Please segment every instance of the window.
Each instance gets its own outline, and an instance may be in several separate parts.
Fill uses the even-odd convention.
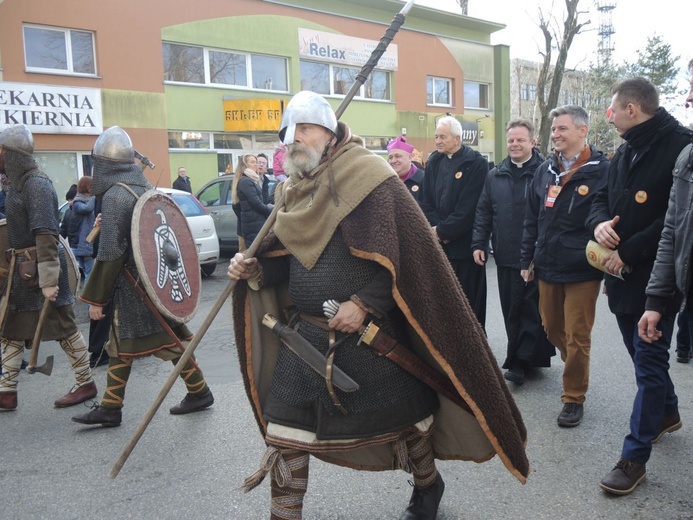
[[[523,83],[521,85],[521,99],[524,100],[534,101],[536,98],[536,85]]]
[[[185,131],[181,132],[168,132],[169,140],[169,148],[190,149],[195,149],[208,150],[210,147],[210,132],[196,132]]]
[[[288,81],[287,62],[286,58],[266,55],[252,54],[170,43],[163,43],[163,53],[165,81],[213,85],[223,85],[261,90],[288,92]]]
[[[304,60],[300,60],[301,78],[301,90],[309,90],[324,95],[346,95],[356,80],[359,68],[326,64]],[[390,72],[374,69],[365,84],[361,86],[355,97],[367,99],[390,100]]]
[[[475,108],[488,109],[489,108],[489,95],[488,97],[489,88],[488,84],[486,84],[470,81],[464,81],[464,106],[467,108]]]
[[[427,104],[435,106],[437,105],[442,106],[452,106],[452,79],[440,78],[428,76],[427,79]]]
[[[27,71],[42,72],[58,72],[76,75],[96,75],[94,36],[92,32],[78,30],[26,25],[23,28],[24,38],[25,64]]]

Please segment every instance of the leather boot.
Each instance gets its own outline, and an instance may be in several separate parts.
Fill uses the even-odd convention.
[[[182,401],[177,405],[171,408],[170,409],[170,413],[174,415],[186,414],[203,410],[211,406],[214,402],[214,398],[209,387],[205,391],[199,394],[192,394],[188,393]]]
[[[59,408],[72,406],[94,398],[97,394],[97,389],[94,381],[82,386],[75,385],[69,392],[54,402],[55,407]]]
[[[17,407],[18,398],[17,400],[17,392],[0,392],[0,411],[8,411],[15,410]]]
[[[434,483],[429,487],[424,489],[414,488],[409,505],[400,518],[400,520],[435,520],[440,502],[443,494],[445,485],[441,475],[439,473]]]
[[[115,427],[120,425],[122,421],[122,412],[120,408],[104,408],[97,404],[96,404],[90,412],[72,417],[72,421],[82,424],[91,425],[99,424],[105,427]]]

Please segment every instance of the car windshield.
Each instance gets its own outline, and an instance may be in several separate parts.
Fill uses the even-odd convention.
[[[171,196],[182,211],[185,217],[192,217],[205,215],[205,212],[201,205],[190,195],[184,194],[171,194]]]

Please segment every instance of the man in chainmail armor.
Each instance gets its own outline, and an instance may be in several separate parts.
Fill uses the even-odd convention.
[[[152,188],[144,176],[141,166],[135,164],[135,153],[128,133],[115,125],[103,132],[96,141],[93,152],[94,161],[92,193],[98,197],[102,197],[99,247],[94,267],[80,298],[90,304],[89,315],[92,320],[104,319],[103,307],[112,300],[115,306],[111,335],[105,347],[109,357],[106,390],[100,402],[90,412],[73,417],[73,421],[83,424],[99,424],[108,427],[121,425],[125,391],[134,358],[152,354],[159,358],[177,363],[183,353],[172,345],[171,339],[125,277],[124,270],[128,269],[137,280],[138,274],[132,249],[131,228],[133,211],[138,197]],[[195,359],[191,358],[180,375],[188,391],[183,401],[169,410],[171,414],[185,414],[206,409],[213,404],[214,398]],[[186,325],[168,323],[182,342],[190,341],[193,335]]]
[[[306,91],[296,94],[285,109],[279,136],[287,146],[283,167],[290,177],[277,188],[276,222],[262,242],[256,258],[234,255],[227,275],[237,282],[233,296],[235,337],[248,396],[267,446],[260,469],[244,483],[247,492],[271,474],[271,520],[301,518],[308,477],[309,454],[336,464],[367,470],[403,469],[414,476],[412,499],[400,519],[435,519],[445,487],[436,467],[434,458],[483,461],[498,454],[510,472],[523,483],[529,468],[524,450],[525,428],[479,325],[419,207],[385,161],[368,151],[344,123],[338,123],[332,108],[322,96]],[[446,375],[473,411],[473,415],[456,406],[394,362],[359,342],[358,332],[372,320],[386,333]],[[335,351],[334,364],[357,382],[360,389],[348,393],[332,387],[328,376],[322,377],[260,324],[265,313],[281,316],[283,310],[289,323],[323,355]],[[325,300],[340,301],[332,319],[322,314]]]
[[[59,226],[58,199],[52,182],[46,174],[40,171],[33,157],[34,147],[33,135],[25,125],[17,125],[0,132],[0,171],[5,174],[9,182],[6,199],[8,243],[12,249],[1,252],[11,264],[11,271],[0,290],[0,294],[9,290],[6,308],[0,310],[0,341],[2,345],[2,376],[0,380],[0,410],[14,410],[17,406],[18,379],[25,342],[33,340],[45,298],[50,301],[41,336],[42,341],[57,341],[70,360],[76,381],[71,390],[53,403],[57,407],[66,407],[78,404],[96,396],[97,391],[89,366],[88,352],[83,336],[77,327],[73,307],[75,299],[69,285],[66,252],[58,244]],[[37,269],[20,269],[35,264]],[[35,273],[33,277],[27,276],[27,272]]]

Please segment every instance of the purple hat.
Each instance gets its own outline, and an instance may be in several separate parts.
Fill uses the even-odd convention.
[[[399,136],[387,145],[387,150],[389,151],[393,149],[400,149],[406,152],[411,154],[414,150],[414,146],[408,144],[403,136]]]

